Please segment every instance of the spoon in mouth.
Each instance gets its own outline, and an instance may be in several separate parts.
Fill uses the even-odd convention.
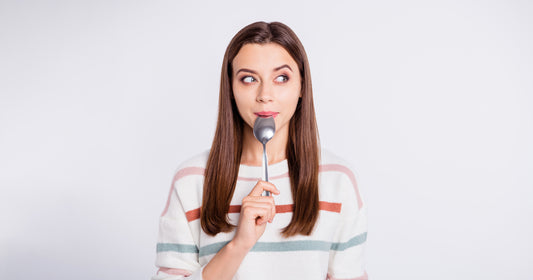
[[[268,162],[266,150],[266,143],[271,140],[274,135],[275,131],[275,125],[274,118],[271,116],[266,118],[260,117],[257,118],[254,124],[253,131],[254,136],[258,141],[262,143],[263,147],[263,158],[265,169],[265,181],[269,182],[268,181]],[[270,196],[270,191],[265,191],[265,196]]]

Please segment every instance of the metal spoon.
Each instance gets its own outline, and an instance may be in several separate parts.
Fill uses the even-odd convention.
[[[263,144],[263,158],[265,169],[265,181],[269,182],[268,181],[268,162],[266,150],[266,143],[274,136],[275,130],[275,123],[273,117],[264,118],[258,117],[255,122],[253,129],[253,133],[256,139]],[[265,191],[265,196],[270,196],[270,191]]]

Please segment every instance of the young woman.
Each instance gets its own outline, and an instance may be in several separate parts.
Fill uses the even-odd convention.
[[[270,279],[367,279],[363,261],[366,236],[366,206],[362,201],[353,172],[337,157],[319,149],[309,66],[305,51],[300,41],[290,28],[279,22],[256,22],[240,30],[231,41],[225,53],[222,67],[217,128],[211,150],[182,164],[175,175],[166,206],[161,216],[156,261],[159,271],[152,279],[249,279],[253,280]],[[274,117],[276,129],[275,135],[267,144],[269,182],[262,181],[262,144],[253,136],[253,125],[256,118]],[[263,191],[270,191],[272,196],[262,196]]]

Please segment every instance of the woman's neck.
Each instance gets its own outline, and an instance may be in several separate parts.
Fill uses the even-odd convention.
[[[245,125],[243,133],[243,147],[241,159],[241,164],[252,166],[261,166],[263,158],[263,145],[254,137],[252,128],[246,125]],[[268,141],[266,147],[268,162],[268,164],[278,163],[286,159],[286,147],[288,139],[288,129],[282,129],[284,130],[277,131],[272,139]]]

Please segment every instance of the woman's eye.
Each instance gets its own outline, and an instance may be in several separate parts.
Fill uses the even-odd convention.
[[[283,83],[284,82],[288,81],[288,77],[285,75],[281,75],[279,76],[274,80],[277,82]]]
[[[241,79],[244,83],[251,83],[257,80],[254,80],[256,79],[251,76],[246,76]]]

